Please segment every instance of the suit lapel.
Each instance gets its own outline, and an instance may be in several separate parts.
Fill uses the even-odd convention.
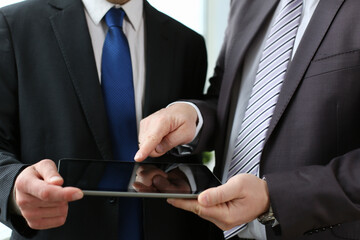
[[[168,77],[168,73],[171,72],[172,63],[168,61],[175,58],[172,57],[174,53],[169,38],[172,38],[166,34],[166,24],[167,20],[163,19],[151,5],[146,1],[144,1],[145,27],[145,42],[146,76],[146,82],[144,98],[143,118],[152,113],[151,105],[153,101],[160,98],[156,97],[159,93],[159,89],[170,89],[171,86],[163,86],[167,84],[171,84],[171,81],[162,81]]]
[[[93,135],[97,145],[104,159],[112,159],[110,138],[106,116],[105,110],[94,57],[92,46],[82,3],[80,0],[51,0],[49,4],[59,10],[49,19],[68,69],[69,75],[73,83],[74,89],[77,95],[90,129]]]
[[[266,142],[284,113],[296,90],[299,86],[308,67],[323,39],[331,25],[332,22],[340,8],[344,0],[320,0],[320,1],[308,26],[297,50],[299,54],[295,54],[294,58],[287,71],[287,75],[283,84],[281,92],[271,121],[267,135]]]
[[[231,129],[229,129],[225,126],[232,126],[236,106],[229,104],[233,101],[235,105],[237,101],[231,98],[235,96],[237,98],[239,91],[240,83],[238,82],[241,78],[242,66],[248,49],[251,45],[258,32],[271,16],[275,9],[279,0],[250,0],[246,1],[232,1],[230,8],[230,16],[226,32],[225,41],[222,51],[225,51],[225,55],[226,57],[224,65],[225,70],[222,79],[219,102],[217,112],[220,119],[219,122],[223,124],[219,129],[228,129],[222,133],[225,134],[217,139],[230,139]],[[217,155],[223,157],[225,156],[228,143],[229,142],[218,144],[223,147],[216,149]],[[218,176],[222,176],[223,171],[225,167],[226,161],[219,161],[215,169]]]
[[[252,0],[248,1],[238,1],[231,5],[231,9],[230,16],[237,16],[234,18],[230,18],[226,35],[227,42],[225,47],[228,47],[225,50],[228,55],[225,62],[227,70],[224,73],[222,87],[220,94],[223,98],[219,100],[219,116],[223,117],[222,122],[228,116],[225,114],[228,110],[231,94],[228,94],[234,91],[234,94],[238,94],[238,89],[233,88],[235,80],[240,79],[238,75],[241,71],[241,67],[248,48],[258,32],[253,30],[259,30],[273,12],[277,4],[278,0]],[[235,8],[234,4],[238,4]]]

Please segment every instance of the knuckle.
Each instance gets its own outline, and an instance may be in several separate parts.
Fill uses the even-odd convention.
[[[174,145],[173,141],[170,137],[166,136],[167,137],[164,137],[162,141],[166,147],[170,148],[174,147]]]
[[[202,216],[202,214],[201,207],[199,205],[195,205],[193,211],[196,215],[201,216]]]
[[[21,191],[26,184],[27,182],[27,180],[25,176],[26,176],[27,170],[25,169],[24,171],[20,173],[18,177],[16,179],[14,186],[15,190],[19,190]]]
[[[45,188],[41,189],[40,188],[39,197],[40,199],[44,201],[48,201],[50,198],[50,191],[47,189],[43,189]]]
[[[140,127],[145,125],[145,124],[147,120],[147,118],[143,118],[145,119],[141,119],[139,125],[140,123]]]
[[[52,164],[52,161],[48,159],[44,159],[40,161],[40,163],[39,161],[37,165],[42,166],[46,166]]]
[[[156,121],[152,124],[159,126],[165,126],[167,125],[169,120],[168,120],[167,116],[161,115],[162,114],[158,115]]]
[[[236,186],[239,191],[243,191],[244,189],[244,174],[239,174],[237,175],[232,178],[231,179],[233,185]]]
[[[157,117],[156,121],[159,125],[164,126],[162,125],[169,126],[175,122],[176,122],[176,116],[174,120],[174,115],[170,114],[167,113],[166,109],[163,109]]]
[[[26,220],[29,227],[33,229],[40,230],[52,228],[58,227],[64,225],[66,221],[66,216],[61,216],[54,218],[45,220],[43,219],[30,220]]]
[[[139,127],[141,133],[144,129],[147,129],[145,128],[149,125],[148,121],[149,122],[148,118],[147,118],[140,120]]]
[[[65,224],[66,220],[66,216],[63,216],[59,217],[56,223],[57,226],[61,226]]]
[[[34,218],[32,213],[26,210],[22,210],[22,214],[24,218],[28,221],[32,221]]]
[[[68,213],[68,205],[67,204],[59,208],[59,210],[60,216],[64,216],[66,219],[66,217]]]
[[[38,220],[27,220],[26,218],[27,223],[30,228],[38,230],[42,229],[42,225],[40,221]]]
[[[227,230],[233,228],[234,226],[234,225],[231,218],[227,217],[224,218],[222,224],[223,222],[223,228]]]
[[[53,164],[53,161],[49,159],[44,159],[40,161],[40,163],[45,164]]]
[[[225,202],[225,192],[224,194],[223,189],[219,189],[216,191],[215,192],[214,190],[215,196],[216,194],[215,199],[219,200],[216,202],[223,203]]]
[[[146,137],[146,141],[152,143],[156,143],[158,140],[156,135],[154,134],[150,134]]]
[[[36,168],[38,172],[39,169],[52,169],[56,168],[56,166],[54,162],[52,160],[48,159],[44,159],[42,160],[38,163],[36,164],[37,166]]]
[[[20,208],[24,208],[29,205],[30,202],[26,199],[25,198],[17,197],[16,202],[19,207]]]
[[[183,142],[186,143],[188,143],[192,141],[194,137],[195,131],[196,130],[190,129],[185,128],[184,130],[183,128],[183,135],[182,133],[183,138]]]

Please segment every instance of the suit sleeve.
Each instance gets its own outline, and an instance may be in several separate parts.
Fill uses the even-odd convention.
[[[198,44],[192,44],[192,49],[190,52],[189,59],[193,64],[191,65],[192,69],[189,72],[193,74],[192,79],[193,80],[188,83],[190,84],[189,88],[192,88],[192,90],[187,90],[188,93],[193,93],[193,96],[186,96],[189,98],[202,98],[206,79],[207,69],[207,53],[206,48],[205,41],[203,37],[199,35],[196,35],[194,41],[190,41],[192,43],[196,42]],[[196,56],[196,60],[191,60]]]
[[[217,130],[218,129],[216,116],[218,99],[224,72],[225,61],[226,47],[226,41],[224,41],[215,67],[213,76],[209,79],[210,85],[204,98],[204,100],[191,100],[199,109],[203,117],[203,126],[198,137],[198,141],[195,150],[194,148],[194,153],[198,153],[204,151],[209,151],[214,149],[215,145]]]
[[[9,210],[9,201],[15,180],[17,176],[26,165],[22,164],[18,159],[19,155],[19,118],[18,114],[19,104],[17,100],[18,92],[16,63],[10,31],[6,20],[2,12],[0,12],[0,221],[12,229],[17,229],[19,233],[27,235],[29,229],[26,224],[23,218],[19,216],[13,216]]]
[[[331,228],[345,222],[357,220],[360,218],[360,195],[358,194],[360,191],[360,174],[360,150],[358,149],[336,158],[331,161],[328,165],[322,166],[307,166],[294,171],[275,173],[266,175],[269,189],[271,203],[275,213],[275,216],[280,223],[282,235],[290,239],[303,234],[310,230]]]

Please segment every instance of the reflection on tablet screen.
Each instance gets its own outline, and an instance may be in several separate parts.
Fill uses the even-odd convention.
[[[205,165],[198,164],[160,163],[144,163],[116,161],[92,160],[62,159],[59,163],[59,171],[64,180],[64,186],[72,186],[77,187],[83,190],[85,194],[92,195],[134,196],[138,195],[141,197],[170,197],[179,194],[184,197],[195,197],[201,192],[209,188],[219,186],[220,182]]]

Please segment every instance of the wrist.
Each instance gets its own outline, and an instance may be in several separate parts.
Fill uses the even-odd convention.
[[[273,225],[275,222],[276,221],[273,210],[271,205],[270,204],[268,211],[260,215],[257,219],[261,224],[266,225]]]
[[[260,223],[264,225],[273,225],[276,220],[274,214],[273,209],[270,202],[270,198],[268,189],[267,182],[265,177],[264,176],[262,180],[264,181],[266,192],[265,209],[267,209],[266,211],[257,218]]]

